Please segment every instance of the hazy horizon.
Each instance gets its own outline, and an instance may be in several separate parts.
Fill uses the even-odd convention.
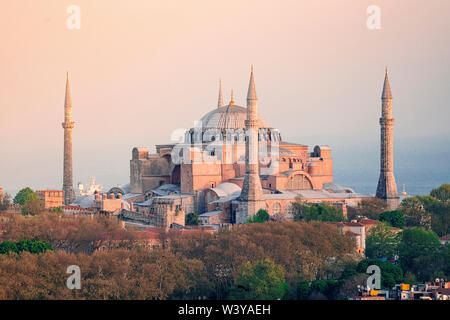
[[[129,182],[129,163],[132,147],[168,143],[173,129],[190,127],[217,104],[218,78],[222,77],[225,103],[229,101],[229,91],[234,88],[236,104],[244,106],[250,68],[254,63],[260,115],[273,127],[279,128],[284,140],[310,145],[326,144],[332,147],[335,182],[357,188],[358,192],[375,192],[379,171],[379,122],[384,69],[388,64],[393,97],[395,174],[400,192],[404,182],[408,192],[419,193],[431,186],[450,181],[448,162],[450,154],[449,102],[450,98],[450,2],[409,0],[387,1],[320,1],[305,3],[294,1],[146,1],[102,0],[90,1],[23,0],[0,4],[0,35],[3,41],[0,56],[0,149],[0,186],[7,191],[29,186],[35,189],[62,189],[63,129],[65,71],[69,71],[75,127],[73,131],[74,184],[89,182],[91,175],[106,187]],[[81,30],[70,30],[66,27],[67,7],[73,4],[81,7]],[[368,30],[366,8],[373,3],[381,7],[381,30]]]

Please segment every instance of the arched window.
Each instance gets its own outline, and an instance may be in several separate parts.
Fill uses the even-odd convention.
[[[288,219],[293,219],[295,211],[295,208],[293,204],[292,203],[288,203],[285,207],[285,214]]]
[[[281,213],[281,204],[279,202],[275,202],[274,204],[273,202],[272,209],[272,213],[273,215],[277,214],[280,215]]]
[[[289,180],[287,185],[287,189],[292,190],[306,190],[313,189],[311,183],[305,175],[301,174],[296,174],[298,175],[295,175]]]

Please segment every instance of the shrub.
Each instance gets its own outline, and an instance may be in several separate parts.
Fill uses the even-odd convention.
[[[198,218],[199,216],[199,214],[195,213],[190,213],[186,215],[185,222],[186,225],[199,225],[200,223]]]
[[[395,210],[393,211],[389,211],[383,212],[380,216],[379,221],[384,221],[388,223],[393,227],[402,229],[405,225],[405,218],[403,212],[399,210]]]
[[[248,218],[247,223],[262,223],[267,221],[270,217],[267,211],[263,209],[261,209],[252,217]]]

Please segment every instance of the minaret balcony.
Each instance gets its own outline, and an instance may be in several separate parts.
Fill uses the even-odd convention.
[[[75,124],[75,122],[63,122],[62,125],[63,128],[66,129],[73,129]]]

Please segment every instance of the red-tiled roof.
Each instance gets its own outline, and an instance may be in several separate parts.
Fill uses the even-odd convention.
[[[441,294],[446,295],[450,295],[450,288],[437,288],[439,289],[434,290]]]
[[[363,224],[356,222],[345,222],[344,224],[347,226],[356,226],[360,227],[364,226]]]
[[[450,234],[448,234],[439,238],[440,240],[445,241],[450,240]]]
[[[61,207],[63,208],[61,209],[66,210],[71,210],[88,211],[92,211],[95,209],[91,208],[85,208],[78,206],[66,205]]]
[[[368,219],[364,219],[360,221],[360,223],[365,224],[377,224],[378,222],[378,220]]]
[[[337,226],[344,226],[344,223],[342,222],[327,222],[330,224]]]

